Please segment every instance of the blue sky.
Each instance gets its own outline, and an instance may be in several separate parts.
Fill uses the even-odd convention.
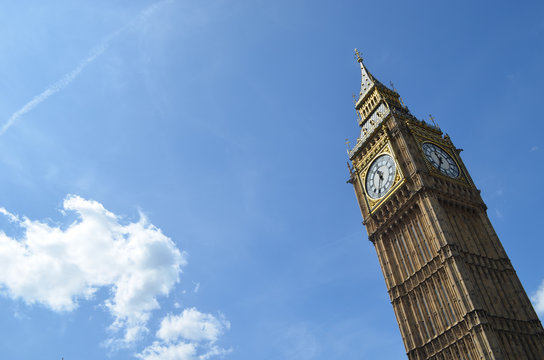
[[[266,359],[400,359],[404,350],[374,249],[366,236],[352,188],[347,183],[345,139],[355,140],[359,132],[351,94],[359,92],[360,70],[352,55],[355,47],[362,51],[368,69],[386,85],[391,80],[414,115],[425,120],[430,113],[452,138],[488,206],[488,214],[541,318],[544,314],[542,216],[544,160],[542,105],[544,76],[544,3],[536,2],[482,1],[478,2],[264,1],[32,1],[3,3],[0,15],[0,190],[0,268],[0,357],[14,359]]]

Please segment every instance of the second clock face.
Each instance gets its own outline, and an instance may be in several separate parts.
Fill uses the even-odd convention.
[[[438,146],[432,143],[424,143],[422,146],[423,151],[428,161],[443,174],[448,176],[452,178],[457,178],[459,175],[459,169],[455,162],[450,155]]]
[[[374,199],[378,199],[384,196],[389,191],[393,184],[396,173],[396,166],[392,156],[385,154],[378,157],[371,165],[367,173],[366,180],[366,189],[368,196]]]

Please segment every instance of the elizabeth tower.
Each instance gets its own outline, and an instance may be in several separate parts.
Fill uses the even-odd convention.
[[[485,205],[459,155],[461,150],[456,148],[451,139],[436,126],[417,119],[409,111],[396,91],[383,85],[367,70],[360,55],[356,52],[362,75],[361,91],[355,107],[358,114],[361,133],[355,145],[348,153],[351,161],[349,182],[353,184],[369,238],[375,247],[409,360],[431,359],[474,360],[479,359],[544,360],[544,330],[516,273],[488,218]]]

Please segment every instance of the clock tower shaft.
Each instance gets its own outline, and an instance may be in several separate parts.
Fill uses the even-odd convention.
[[[356,53],[362,74],[361,93],[356,105],[361,133],[349,156],[351,161],[349,182],[353,184],[369,239],[374,244],[409,360],[436,359],[488,359],[501,360],[544,359],[544,330],[510,261],[488,218],[485,205],[459,155],[460,151],[438,127],[419,120],[410,114],[397,92],[381,84],[366,68],[361,57]],[[379,159],[389,155],[395,161],[393,180],[385,186],[381,180]]]

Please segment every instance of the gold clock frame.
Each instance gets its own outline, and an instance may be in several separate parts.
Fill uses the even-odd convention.
[[[439,129],[428,127],[430,126],[407,120],[406,119],[405,123],[413,134],[419,149],[419,152],[424,159],[424,161],[428,170],[431,175],[457,183],[464,186],[472,187],[474,186],[468,176],[465,168],[462,164],[455,149],[448,136],[443,137],[442,133]],[[431,143],[439,147],[452,157],[452,158],[459,169],[460,175],[456,178],[452,178],[446,175],[445,175],[433,166],[426,157],[421,146],[426,142]]]
[[[417,140],[419,151],[424,159],[426,164],[427,168],[432,175],[446,179],[452,181],[465,185],[469,184],[463,167],[460,163],[452,147],[445,144],[429,138],[418,136]],[[459,170],[459,175],[455,178],[449,176],[444,174],[431,164],[424,153],[422,146],[426,143],[430,143],[438,147],[451,157]]]
[[[386,201],[399,187],[406,180],[393,150],[390,141],[385,141],[381,148],[374,152],[375,154],[365,165],[365,167],[358,171],[358,175],[361,189],[364,195],[370,213],[372,213]],[[371,165],[376,159],[385,154],[386,154],[392,157],[396,168],[396,173],[391,187],[387,193],[382,197],[378,199],[374,199],[369,196],[366,189],[366,181],[369,169]]]
[[[438,173],[444,176],[449,179],[457,180],[461,178],[462,174],[461,167],[454,155],[444,148],[444,146],[433,141],[425,140],[418,143],[420,152],[422,153],[427,165],[428,170],[433,170],[433,172]],[[423,145],[428,143],[437,147],[446,153],[454,162],[457,167],[458,171],[458,177],[451,177],[444,174],[435,167],[429,160],[425,154],[423,150]]]

